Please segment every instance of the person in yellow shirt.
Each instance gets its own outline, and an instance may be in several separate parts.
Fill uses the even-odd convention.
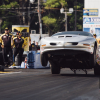
[[[93,34],[93,36],[96,40],[99,45],[99,42],[97,38],[96,39],[97,35],[95,34]]]
[[[19,53],[19,65],[21,65],[23,53],[24,52],[24,48],[26,45],[23,38],[21,37],[22,35],[23,34],[19,33],[15,36],[18,36],[13,39],[14,45],[14,60],[15,62],[15,58],[18,53]]]
[[[93,34],[93,36],[96,40],[96,34]]]
[[[3,54],[3,58],[5,66],[6,67],[8,67],[8,63],[9,61],[11,66],[13,62],[12,56],[13,52],[12,54],[13,40],[14,36],[10,33],[9,34],[9,29],[7,28],[5,28],[5,33],[0,36],[0,41],[2,49]],[[8,62],[8,57],[7,56],[9,53],[9,60]]]

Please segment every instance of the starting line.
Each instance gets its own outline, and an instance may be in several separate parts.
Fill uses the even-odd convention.
[[[0,75],[4,75],[11,74],[21,73],[21,71],[19,72],[1,72],[0,70]]]

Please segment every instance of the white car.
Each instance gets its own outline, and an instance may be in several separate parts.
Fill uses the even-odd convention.
[[[96,75],[100,73],[98,69],[98,67],[96,67],[96,56],[98,52],[98,46],[97,42],[95,38],[93,38],[92,34],[87,32],[81,31],[69,31],[65,32],[59,32],[55,34],[50,37],[45,37],[41,39],[40,49],[40,53],[41,61],[42,66],[46,66],[49,60],[51,66],[51,70],[52,74],[59,74],[61,68],[69,68],[74,71],[74,70],[81,69],[83,70],[90,69],[94,68],[94,72]]]

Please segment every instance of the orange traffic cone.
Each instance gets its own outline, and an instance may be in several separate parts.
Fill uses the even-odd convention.
[[[25,59],[25,69],[27,69],[27,56]]]

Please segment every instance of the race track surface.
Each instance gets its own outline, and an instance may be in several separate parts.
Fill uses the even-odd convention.
[[[94,74],[93,70],[88,70],[88,74],[86,76],[85,72],[81,71],[77,71],[76,73],[78,74],[74,74],[71,70],[66,68],[61,70],[61,74],[57,75],[52,75],[50,69],[5,69],[5,72],[0,72],[0,100],[100,100],[100,84],[99,80],[100,80],[98,76],[94,76]]]

